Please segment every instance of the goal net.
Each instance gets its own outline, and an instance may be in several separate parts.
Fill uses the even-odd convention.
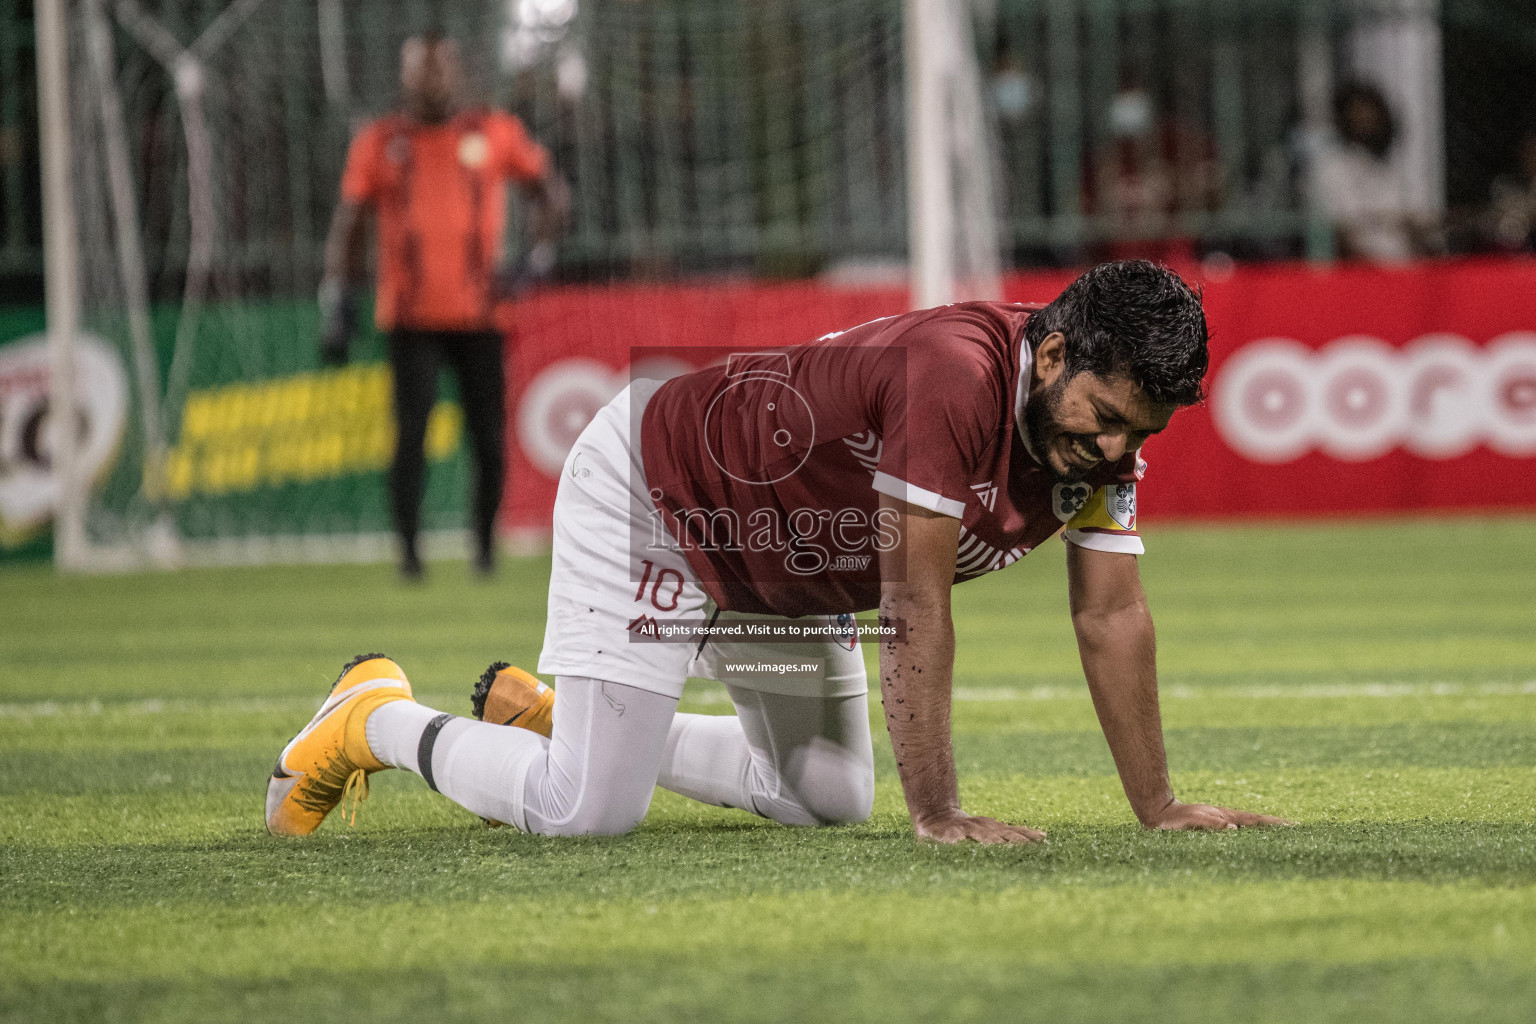
[[[459,43],[472,99],[511,109],[548,148],[573,190],[573,213],[551,284],[511,315],[531,350],[551,341],[539,328],[558,316],[572,349],[600,335],[655,338],[653,308],[621,298],[644,288],[692,327],[711,327],[720,309],[677,298],[699,283],[784,281],[905,289],[926,304],[995,291],[998,246],[992,190],[994,150],[968,7],[931,0],[474,0],[467,2],[300,0],[53,0],[66,5],[71,199],[77,224],[80,332],[74,344],[81,435],[75,450],[85,545],[75,565],[372,559],[390,554],[385,475],[393,444],[389,373],[379,335],[365,329],[346,368],[320,368],[316,300],[325,238],[350,134],[398,100],[399,46],[411,32],[433,26]],[[469,483],[461,414],[446,379],[428,433],[427,545],[457,550]],[[537,463],[538,429],[520,409],[532,371],[510,344],[511,412],[512,490]],[[552,404],[567,436],[586,413]],[[522,234],[515,215],[508,229],[508,262],[515,261]],[[572,308],[604,319],[573,330]]]

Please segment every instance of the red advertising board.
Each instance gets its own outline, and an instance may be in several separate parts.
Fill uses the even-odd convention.
[[[1208,403],[1179,413],[1168,430],[1145,449],[1150,468],[1140,496],[1144,515],[1153,517],[1300,516],[1476,509],[1536,509],[1536,260],[1477,260],[1402,268],[1279,266],[1239,267],[1219,280],[1201,279],[1212,336]],[[751,348],[798,343],[906,308],[903,289],[843,289],[815,283],[572,288],[541,294],[517,307],[515,330],[509,332],[509,470],[503,526],[512,531],[547,531],[561,460],[583,425],[631,377],[631,353],[641,349],[670,348],[633,374],[657,377],[693,367],[686,350],[698,346]],[[1069,271],[1010,275],[1004,294],[1009,301],[1049,301],[1073,278]]]

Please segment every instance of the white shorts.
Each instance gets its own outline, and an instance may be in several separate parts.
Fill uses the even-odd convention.
[[[639,424],[644,407],[662,382],[642,379],[631,384],[599,412],[580,435],[564,463],[554,508],[552,561],[545,640],[537,669],[547,675],[574,675],[621,683],[679,699],[689,676],[726,681],[738,687],[791,696],[834,697],[861,695],[868,689],[862,654],[852,631],[851,616],[805,617],[794,622],[837,626],[837,638],[808,643],[695,641],[643,642],[630,629],[643,616],[659,624],[786,620],[717,610],[682,553],[655,531],[664,529],[649,496],[640,449]]]

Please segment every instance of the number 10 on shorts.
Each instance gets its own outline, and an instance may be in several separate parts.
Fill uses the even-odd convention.
[[[671,568],[662,568],[658,571],[652,561],[647,559],[640,562],[645,568],[633,600],[645,601],[648,586],[650,591],[650,603],[659,611],[672,611],[677,609],[684,584],[684,578],[678,570]]]

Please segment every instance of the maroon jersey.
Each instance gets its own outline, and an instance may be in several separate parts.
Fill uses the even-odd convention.
[[[1144,467],[1136,453],[1097,467],[1080,483],[1062,483],[1031,457],[1023,440],[1022,415],[1031,357],[1022,329],[1034,306],[973,301],[877,320],[802,346],[730,356],[726,363],[675,378],[660,387],[642,413],[641,440],[644,469],[665,542],[682,548],[706,592],[722,609],[792,617],[860,611],[879,606],[880,552],[895,547],[895,514],[879,507],[880,493],[962,520],[955,583],[1007,566],[1066,525],[1069,537],[1084,546],[1139,553],[1142,545],[1135,531],[1135,483]]]

